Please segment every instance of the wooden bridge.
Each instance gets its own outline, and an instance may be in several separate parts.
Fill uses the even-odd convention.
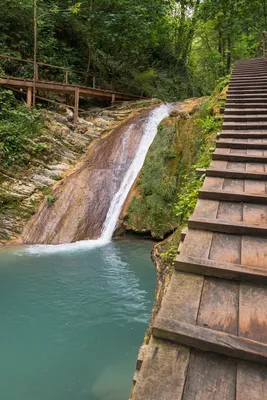
[[[222,132],[218,136],[217,144],[210,167],[206,171],[206,177],[193,215],[189,221],[189,228],[175,263],[175,270],[159,313],[153,325],[153,336],[144,354],[137,364],[139,370],[132,400],[267,400],[267,394],[267,121],[267,63],[264,57],[236,62],[231,78],[225,106],[225,114]]]
[[[68,83],[69,75],[72,71],[70,68],[65,68],[41,62],[37,62],[36,67],[36,80],[32,79],[28,79],[5,76],[0,76],[0,85],[4,86],[12,90],[23,92],[24,91],[27,96],[27,103],[28,107],[32,106],[33,91],[50,92],[73,95],[74,97],[74,106],[67,106],[74,109],[74,122],[77,124],[79,108],[79,101],[80,97],[87,97],[110,101],[112,104],[116,101],[132,101],[140,99],[143,96],[138,96],[126,93],[122,93],[111,90],[106,90],[94,87],[90,87]],[[65,82],[63,83],[43,81],[39,79],[39,72],[38,74],[39,67],[47,67],[63,71],[65,76]],[[6,55],[0,54],[0,58],[5,58],[20,62],[33,64],[33,61],[18,58]],[[35,97],[37,98],[55,103],[57,103],[46,98],[38,96]]]

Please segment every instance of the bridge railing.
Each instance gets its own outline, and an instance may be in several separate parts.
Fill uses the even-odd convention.
[[[55,74],[60,82],[68,84],[84,85],[95,89],[110,90],[135,94],[142,97],[143,95],[143,90],[135,85],[131,84],[127,81],[121,81],[116,79],[115,85],[111,82],[107,82],[104,78],[91,72],[80,71],[70,68],[68,68],[38,61],[36,67],[36,80],[50,81],[48,80],[54,79]],[[30,66],[30,68],[23,71],[23,76],[27,79],[32,79],[33,75],[34,64],[33,60],[19,58],[6,54],[0,54],[0,59],[12,60],[20,64],[25,64]],[[51,75],[51,69],[55,71]],[[4,75],[11,77],[8,73]],[[20,73],[23,68],[19,68]]]
[[[42,67],[55,70],[59,72],[63,72],[63,76],[61,80],[63,80],[63,83],[70,83],[69,80],[71,74],[73,74],[83,76],[83,80],[87,74],[88,75],[87,79],[91,74],[82,71],[78,71],[71,69],[73,68],[68,68],[38,61],[36,64],[36,77],[38,81],[40,79],[40,75],[43,75],[43,73],[40,74],[40,67]],[[31,78],[33,74],[34,62],[33,60],[25,59],[17,57],[12,56],[7,54],[0,54],[0,58],[2,59],[11,60],[20,63],[28,64],[32,66],[31,71],[32,72],[28,71],[29,77]],[[95,80],[93,76],[92,82],[94,86]],[[47,80],[47,76],[46,75],[45,80]]]
[[[258,46],[257,51],[257,55],[258,57],[262,57],[267,58],[267,31],[264,31],[261,36]]]

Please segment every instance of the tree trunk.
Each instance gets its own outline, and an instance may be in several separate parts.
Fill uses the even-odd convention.
[[[196,22],[196,12],[199,6],[200,2],[200,0],[196,0],[196,2],[194,8],[194,13],[191,20],[189,28],[185,37],[184,38],[184,44],[182,48],[182,53],[180,57],[180,58],[184,65],[186,65],[187,59],[191,49],[192,44],[194,37]]]
[[[263,4],[264,18],[265,29],[267,29],[267,7],[266,0],[263,0]]]
[[[92,47],[90,43],[88,43],[88,60],[86,73],[86,77],[85,84],[87,85],[89,84],[90,72],[91,65],[92,59]]]
[[[228,34],[227,43],[228,48],[227,57],[227,63],[226,70],[227,68],[227,72],[228,74],[231,68],[232,60],[232,45],[231,34]]]
[[[222,32],[219,28],[218,34],[219,38],[218,36],[218,51],[223,58],[223,41]]]

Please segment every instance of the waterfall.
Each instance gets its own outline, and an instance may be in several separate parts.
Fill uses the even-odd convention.
[[[68,243],[57,245],[38,245],[30,246],[27,250],[28,252],[33,253],[53,252],[92,248],[99,247],[107,244],[110,242],[123,206],[128,194],[136,179],[142,167],[149,148],[153,141],[157,133],[158,126],[161,121],[168,116],[173,107],[171,104],[163,104],[150,112],[145,121],[142,127],[142,136],[133,160],[125,174],[125,175],[119,188],[112,200],[105,220],[100,238],[96,240],[85,240],[73,243]],[[114,180],[120,173],[120,165],[117,170],[114,170]]]
[[[115,195],[110,206],[103,228],[100,240],[106,243],[110,241],[115,228],[123,206],[128,194],[144,163],[147,152],[155,137],[157,132],[157,128],[162,119],[168,116],[171,108],[169,105],[162,105],[151,112],[143,128],[143,134],[136,154],[124,178],[118,191]]]

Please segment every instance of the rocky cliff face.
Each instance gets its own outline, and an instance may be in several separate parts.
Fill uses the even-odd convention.
[[[151,109],[144,111],[121,124],[111,132],[106,134],[96,142],[92,144],[73,171],[55,187],[52,193],[54,204],[44,201],[36,213],[29,222],[23,232],[22,237],[24,243],[35,244],[58,244],[75,242],[80,240],[95,239],[100,237],[103,226],[111,201],[119,188],[126,172],[133,160],[142,136],[142,128]]]
[[[107,109],[98,109],[90,110],[81,117],[76,130],[72,123],[72,112],[66,108],[56,112],[46,111],[45,122],[42,135],[29,141],[26,149],[28,161],[26,166],[14,168],[0,168],[0,242],[18,239],[27,221],[35,212],[44,199],[53,204],[52,190],[53,186],[58,184],[62,179],[72,173],[74,166],[91,145],[127,119],[153,103],[154,101],[127,103]]]

